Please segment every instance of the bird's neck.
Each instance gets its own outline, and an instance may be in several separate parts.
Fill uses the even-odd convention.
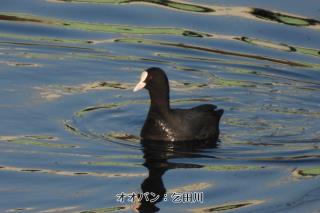
[[[169,96],[169,92],[165,90],[159,90],[155,91],[149,91],[150,98],[151,102],[150,108],[152,111],[156,111],[161,113],[165,113],[169,111],[170,109]]]

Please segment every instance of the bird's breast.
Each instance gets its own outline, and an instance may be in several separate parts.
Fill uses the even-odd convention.
[[[141,131],[141,136],[143,139],[158,140],[175,141],[176,139],[174,131],[164,120],[160,119],[147,119]]]

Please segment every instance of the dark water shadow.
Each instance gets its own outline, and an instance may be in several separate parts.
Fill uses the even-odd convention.
[[[203,165],[187,163],[174,163],[169,161],[170,159],[185,158],[216,158],[213,156],[208,156],[202,153],[209,151],[218,147],[217,140],[203,141],[174,142],[156,141],[148,141],[142,140],[141,143],[145,161],[143,165],[148,169],[148,177],[141,183],[141,187],[142,193],[139,200],[140,204],[137,210],[144,213],[156,212],[160,210],[156,205],[158,203],[164,200],[169,199],[165,185],[163,181],[163,176],[168,170],[175,169],[202,168]]]
[[[320,23],[318,20],[308,18],[304,18],[296,16],[284,14],[267,10],[259,8],[253,8],[251,12],[251,14],[257,17],[257,18],[280,23],[295,26],[306,26],[319,25]]]

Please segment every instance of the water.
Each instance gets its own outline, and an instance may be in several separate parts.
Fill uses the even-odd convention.
[[[320,140],[320,94],[320,45],[320,3],[316,1],[208,1],[177,1],[71,0],[67,1],[51,0],[2,0],[0,12],[0,155],[0,212],[129,212],[139,208],[149,212],[160,210],[162,212],[226,212],[320,212],[319,152]],[[139,78],[141,71],[152,66],[157,66],[166,70],[170,80],[172,106],[185,108],[204,103],[213,103],[226,111],[221,122],[221,137],[217,147],[203,147],[173,146],[169,144],[140,144],[139,133],[148,109],[148,96],[146,92],[132,93],[132,88]],[[147,191],[157,192],[163,198],[152,204],[141,202],[117,202],[117,194],[141,193]],[[176,192],[203,195],[203,202],[175,202],[171,196]]]

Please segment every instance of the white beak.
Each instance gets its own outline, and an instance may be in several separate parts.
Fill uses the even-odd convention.
[[[141,74],[140,80],[136,85],[133,90],[133,92],[139,91],[139,90],[143,89],[146,85],[145,81],[148,75],[149,74],[145,71],[144,70]]]

